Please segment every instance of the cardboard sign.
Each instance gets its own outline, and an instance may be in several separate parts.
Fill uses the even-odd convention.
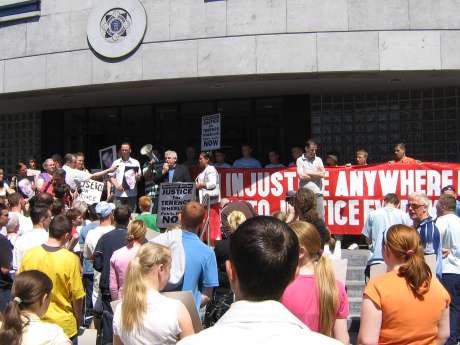
[[[99,150],[99,155],[101,167],[101,171],[107,169],[111,167],[113,162],[117,159],[117,154],[116,145],[112,145],[112,146],[104,148]]]
[[[386,163],[376,165],[326,168],[326,175],[323,181],[323,191],[325,211],[325,222],[333,234],[361,234],[367,216],[372,210],[382,207],[384,196],[389,193],[396,193],[401,199],[401,209],[405,212],[409,194],[418,191],[422,191],[426,193],[431,202],[431,208],[434,208],[443,186],[452,185],[458,191],[460,187],[460,164],[423,162],[415,164],[390,164]],[[221,185],[221,197],[233,200],[241,199],[250,202],[260,215],[270,215],[277,211],[287,211],[286,196],[288,191],[298,191],[299,183],[295,168],[273,169],[231,169],[219,169]]]
[[[162,183],[160,186],[157,217],[157,226],[161,228],[165,228],[171,225],[177,224],[179,220],[178,215],[181,211],[184,205],[190,201],[195,199],[195,183],[190,182],[186,183]]]
[[[35,177],[41,174],[41,171],[39,170],[27,169],[27,176],[31,176]]]
[[[93,180],[87,180],[80,183],[81,192],[78,199],[84,201],[89,205],[100,202],[101,197],[104,186],[104,183]]]
[[[219,149],[221,146],[221,114],[216,114],[212,115],[202,116],[201,149],[203,151],[210,151]]]

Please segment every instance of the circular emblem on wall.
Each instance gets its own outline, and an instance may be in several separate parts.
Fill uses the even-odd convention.
[[[147,21],[145,9],[139,0],[102,0],[93,8],[89,16],[87,28],[87,36],[92,49],[102,56],[109,58],[120,58],[134,51],[141,43],[145,33]]]

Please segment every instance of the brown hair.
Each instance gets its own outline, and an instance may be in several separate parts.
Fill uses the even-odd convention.
[[[129,264],[123,288],[123,298],[121,308],[123,330],[128,332],[133,331],[141,327],[144,316],[147,310],[146,300],[147,292],[147,288],[143,280],[144,276],[150,273],[155,266],[171,264],[171,256],[169,248],[158,244],[148,243],[141,246],[135,258]]]
[[[145,234],[146,236],[147,229],[144,222],[141,220],[134,220],[129,224],[127,232],[127,240],[130,244],[134,241],[136,241],[142,243],[145,239]]]
[[[307,188],[302,188],[297,191],[294,200],[294,207],[297,214],[300,220],[306,221],[312,223],[318,220],[319,218],[318,212],[316,210],[316,197],[314,192]]]
[[[320,318],[319,321],[319,332],[329,337],[333,337],[333,329],[339,301],[339,295],[333,268],[329,258],[322,254],[321,245],[321,239],[315,225],[302,221],[296,221],[289,224],[291,228],[296,234],[298,238],[300,247],[305,249],[310,260],[315,260],[314,269],[318,294]]]
[[[385,247],[390,250],[395,257],[403,263],[399,268],[398,275],[405,278],[408,285],[416,298],[422,300],[424,294],[428,291],[432,275],[430,268],[425,262],[423,249],[420,243],[420,236],[414,228],[402,224],[398,224],[390,227],[387,232],[386,237],[386,240],[384,235]]]
[[[138,201],[139,207],[139,208],[142,212],[146,212],[150,211],[150,208],[152,204],[152,200],[147,196],[143,196],[139,198],[139,203]]]
[[[26,312],[31,310],[37,303],[41,303],[42,299],[45,294],[50,294],[53,286],[51,279],[45,274],[37,270],[29,270],[16,275],[12,288],[12,301],[8,304],[2,317],[2,324],[0,330],[0,338],[3,344],[16,345],[20,345],[24,328],[29,324],[30,320]]]
[[[202,223],[205,216],[205,210],[203,206],[199,203],[195,201],[191,201],[184,206],[181,212],[181,223],[184,229],[190,230],[194,230]]]

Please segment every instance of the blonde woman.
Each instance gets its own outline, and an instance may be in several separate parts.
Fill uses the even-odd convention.
[[[328,257],[322,254],[320,235],[314,225],[300,220],[289,224],[291,228],[296,234],[299,240],[300,249],[299,256],[299,274],[293,282],[286,288],[281,301],[283,305],[308,326],[311,330],[339,340],[344,344],[349,344],[349,335],[347,329],[347,319],[349,312],[348,300],[343,284],[336,281],[332,265]]]
[[[135,220],[129,224],[127,236],[127,245],[115,251],[110,260],[110,280],[109,278],[111,296],[113,301],[121,298],[121,294],[125,278],[129,263],[131,262],[136,255],[141,245],[145,243],[145,239],[147,228],[142,220]]]
[[[182,302],[164,296],[159,293],[166,285],[170,277],[171,258],[169,248],[158,244],[147,243],[140,248],[136,256],[129,264],[124,286],[122,302],[117,307],[115,311],[113,325],[114,330],[113,345],[175,344],[178,340],[194,333],[191,319],[189,314]]]

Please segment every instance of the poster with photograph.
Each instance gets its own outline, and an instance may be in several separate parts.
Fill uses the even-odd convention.
[[[104,148],[99,150],[99,154],[101,167],[102,171],[111,167],[113,162],[117,159],[117,154],[116,145],[112,145],[112,146]]]
[[[34,192],[33,188],[34,178],[33,176],[29,176],[27,177],[19,178],[18,181],[18,191],[24,198],[28,199],[34,196]]]
[[[123,180],[122,185],[125,191],[130,190],[134,190],[136,187],[136,176],[139,170],[137,166],[125,166],[124,172],[123,175]]]

